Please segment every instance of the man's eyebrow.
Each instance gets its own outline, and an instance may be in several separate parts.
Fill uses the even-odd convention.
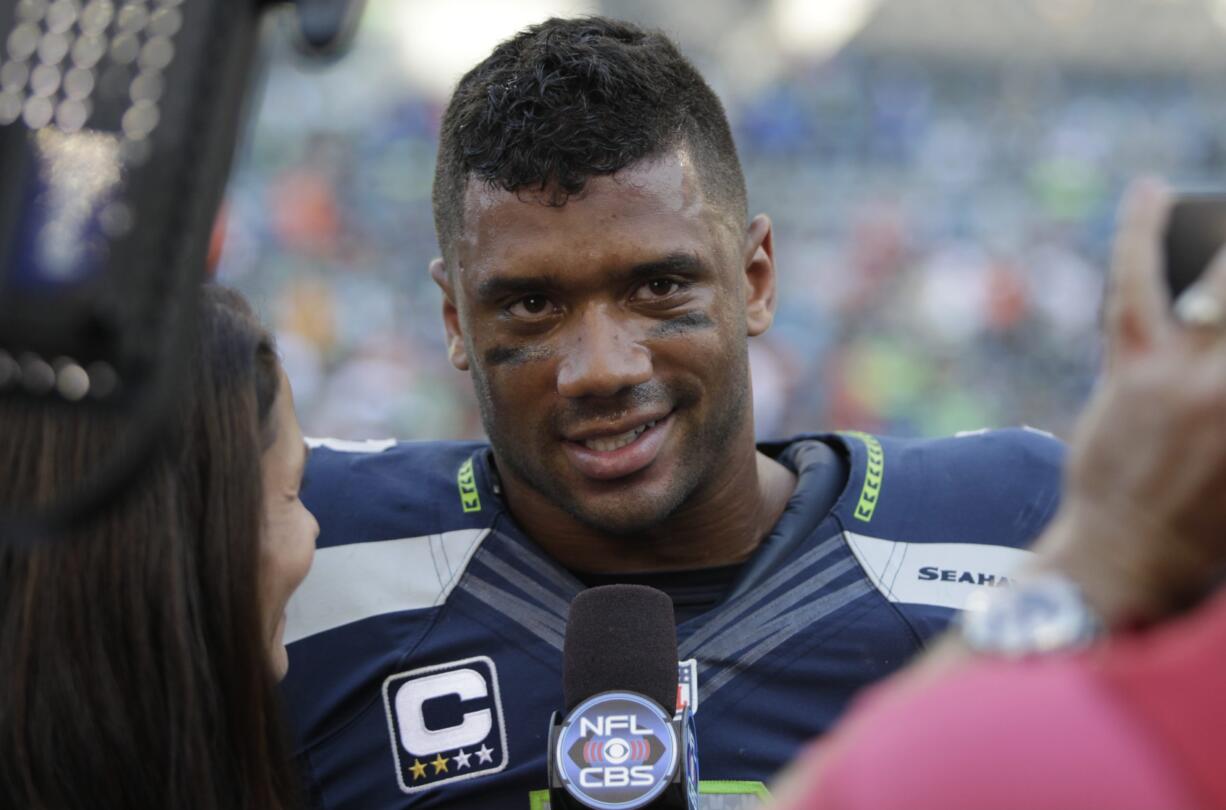
[[[552,274],[539,274],[527,276],[497,276],[480,281],[476,290],[476,299],[483,301],[495,301],[514,296],[552,292],[561,286],[558,277]],[[636,264],[613,276],[627,283],[649,280],[667,274],[696,275],[708,272],[708,265],[692,253],[678,252],[656,259]]]
[[[695,254],[680,252],[667,255],[662,258],[634,265],[627,270],[625,275],[628,281],[646,280],[669,274],[693,275],[707,272],[709,266]]]
[[[544,275],[533,276],[499,277],[488,278],[479,283],[476,292],[476,296],[479,300],[492,301],[515,295],[525,295],[554,289],[557,285],[555,277]]]

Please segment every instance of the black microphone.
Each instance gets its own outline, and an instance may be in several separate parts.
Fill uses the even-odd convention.
[[[565,713],[555,712],[551,720],[548,757],[551,809],[637,810],[642,807],[696,810],[698,803],[698,767],[694,719],[687,705],[678,714],[678,660],[674,611],[671,599],[659,590],[639,585],[608,585],[581,592],[571,604],[564,646],[563,686]]]

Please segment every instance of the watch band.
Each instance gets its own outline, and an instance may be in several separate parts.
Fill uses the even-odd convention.
[[[979,588],[969,596],[960,623],[962,638],[969,647],[977,652],[1014,657],[1078,649],[1089,645],[1103,634],[1103,624],[1087,604],[1079,588],[1072,580],[1057,574],[1044,574],[1035,578],[1015,580],[1011,585]]]

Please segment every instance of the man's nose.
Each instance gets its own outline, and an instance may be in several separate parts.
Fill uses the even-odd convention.
[[[557,370],[557,390],[561,396],[569,398],[612,396],[627,388],[650,381],[653,373],[650,351],[635,339],[634,331],[606,307],[595,307],[584,313],[575,327]]]

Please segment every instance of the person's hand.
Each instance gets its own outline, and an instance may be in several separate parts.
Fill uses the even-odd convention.
[[[1040,569],[1054,569],[1073,577],[1109,625],[1157,619],[1193,602],[1226,571],[1226,251],[1220,254],[1205,276],[1172,307],[1164,278],[1162,244],[1171,198],[1163,185],[1153,180],[1135,183],[1124,200],[1115,244],[1106,310],[1107,362],[1105,372],[1078,425],[1071,444],[1064,505],[1037,547]]]

